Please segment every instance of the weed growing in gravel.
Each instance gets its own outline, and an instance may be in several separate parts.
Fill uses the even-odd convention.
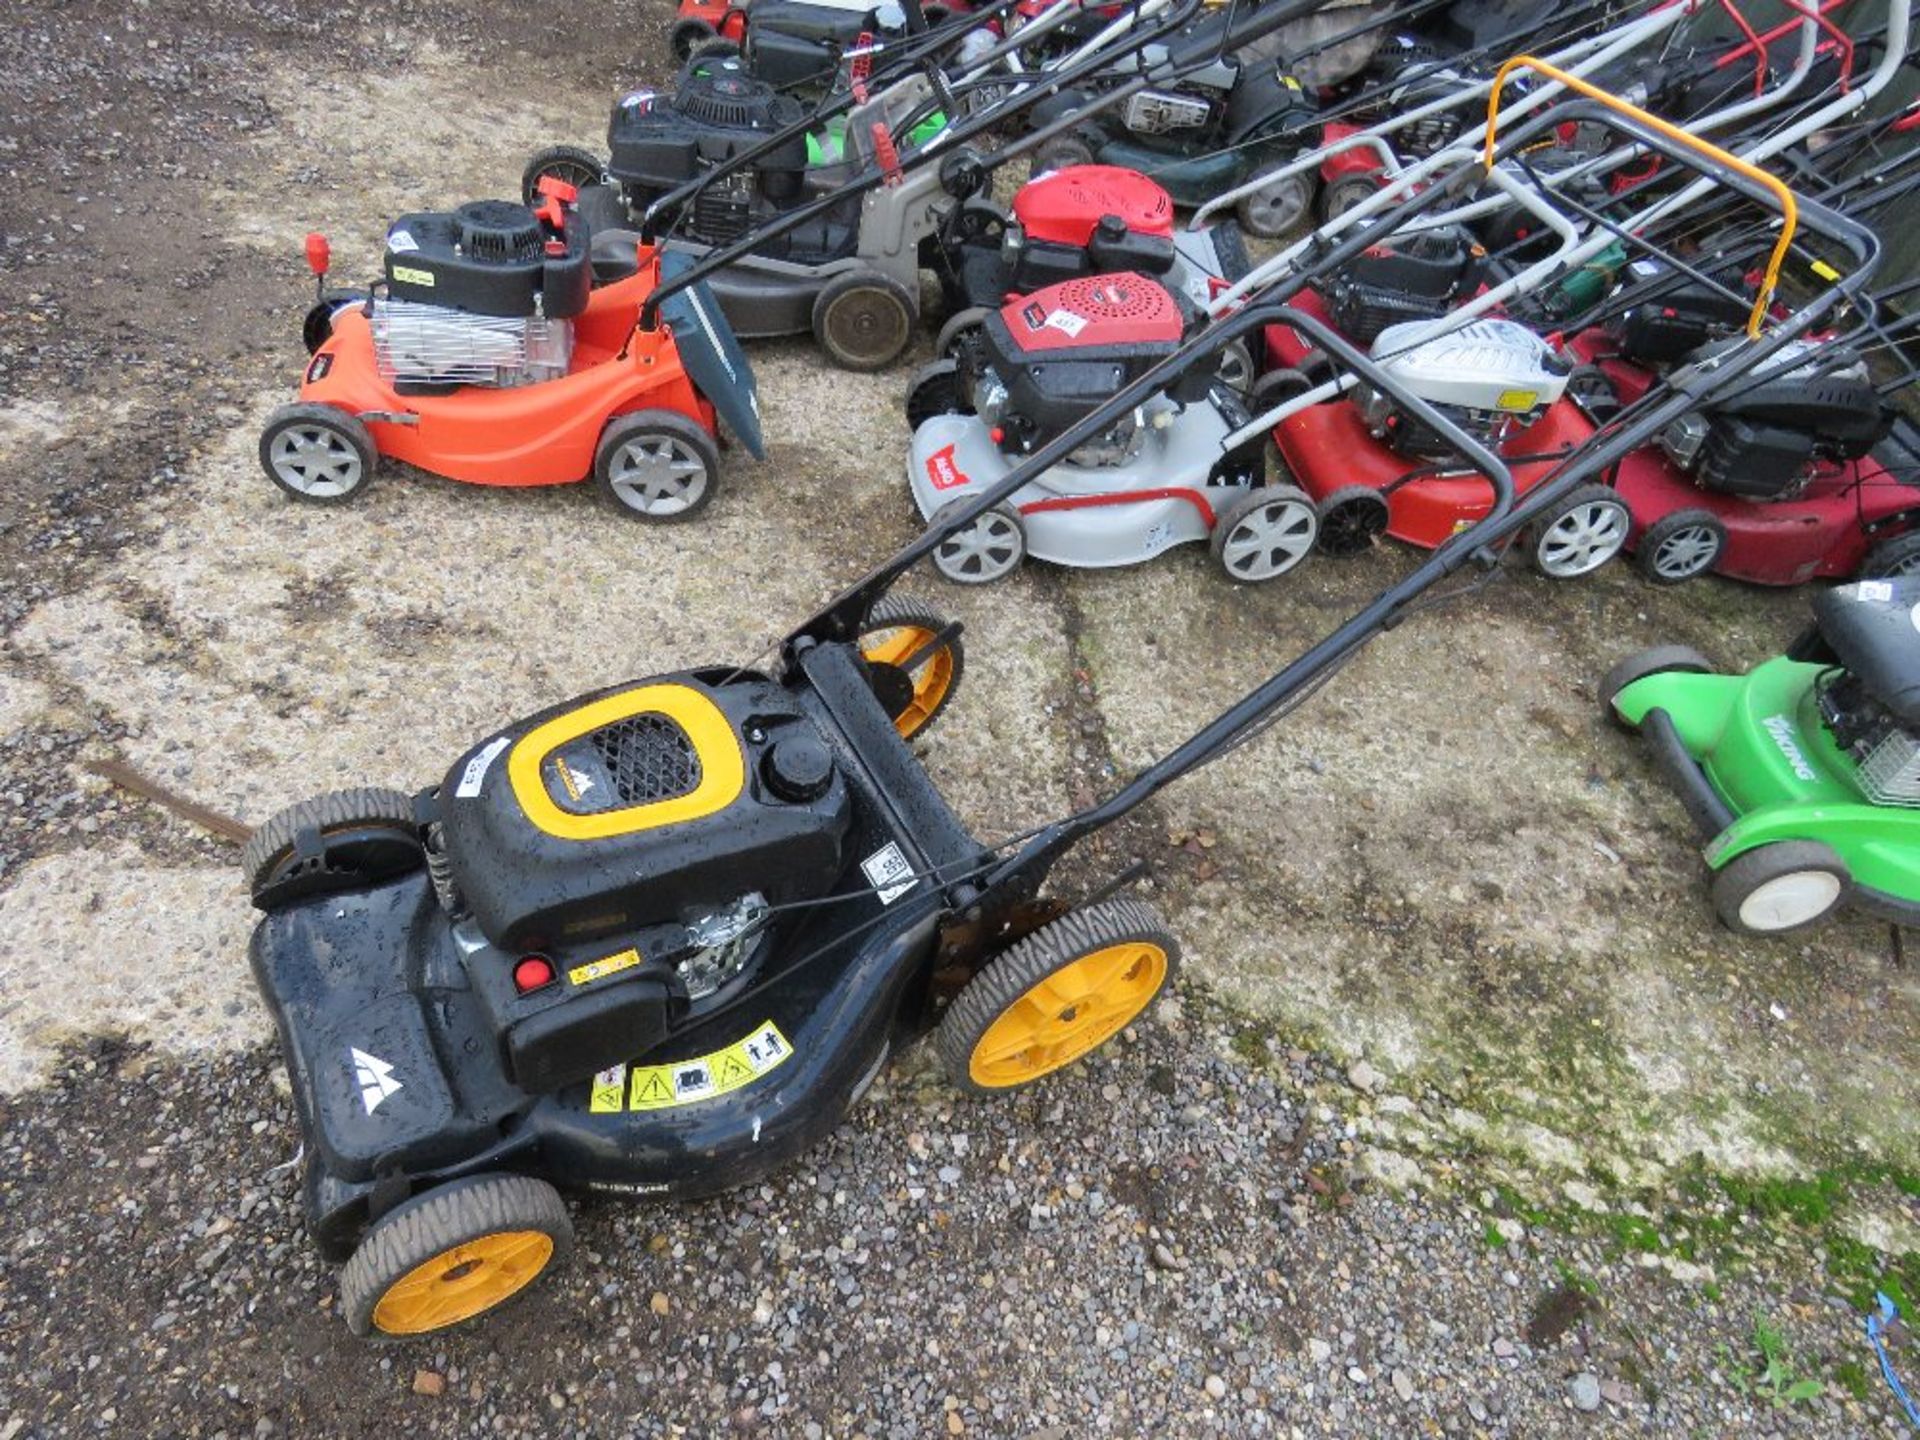
[[[1778,1407],[1806,1402],[1819,1397],[1825,1390],[1823,1383],[1811,1378],[1796,1378],[1787,1352],[1783,1333],[1762,1313],[1756,1311],[1753,1323],[1753,1344],[1765,1363],[1758,1376],[1758,1392]]]

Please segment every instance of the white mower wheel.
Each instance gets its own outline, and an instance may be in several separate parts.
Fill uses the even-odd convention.
[[[1567,580],[1591,574],[1616,557],[1624,547],[1632,524],[1627,505],[1609,485],[1595,483],[1579,487],[1540,517],[1529,530],[1527,547],[1536,570],[1548,579]]]
[[[1007,505],[998,505],[979,516],[972,525],[944,539],[933,552],[933,565],[944,577],[955,583],[973,585],[992,583],[1010,575],[1021,566],[1026,554],[1025,528],[1017,512]],[[935,512],[928,528],[937,528],[960,507],[972,502],[958,498]]]
[[[1853,883],[1844,861],[1828,845],[1813,841],[1782,841],[1761,845],[1732,859],[1713,876],[1712,899],[1721,921],[1737,933],[1756,936],[1784,934],[1811,926],[1830,916],[1845,901]]]
[[[270,416],[259,441],[259,459],[268,478],[285,493],[302,502],[328,505],[346,503],[363,490],[377,465],[377,449],[367,428],[356,416],[330,405],[302,403],[279,407]]]
[[[1209,542],[1211,555],[1230,578],[1243,583],[1257,583],[1276,578],[1292,569],[1313,550],[1319,532],[1316,508],[1306,493],[1293,485],[1273,484],[1245,490],[1228,502],[1218,514]]]

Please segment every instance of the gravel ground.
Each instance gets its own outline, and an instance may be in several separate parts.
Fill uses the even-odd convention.
[[[763,468],[729,457],[725,490],[699,528],[670,533],[609,521],[584,490],[488,493],[391,473],[343,514],[287,506],[256,473],[253,437],[297,373],[301,234],[324,223],[343,279],[370,267],[387,216],[511,189],[523,155],[550,140],[594,143],[609,97],[659,68],[667,5],[342,0],[322,13],[279,0],[21,0],[0,57],[0,153],[17,182],[0,201],[0,1025],[0,1440],[59,1434],[640,1433],[895,1434],[1898,1435],[1857,1320],[1861,1284],[1891,1266],[1920,1291],[1920,986],[1895,934],[1855,921],[1786,947],[1743,947],[1712,925],[1686,824],[1637,751],[1597,717],[1592,679],[1627,648],[1672,639],[1745,663],[1797,629],[1805,600],[1710,584],[1652,593],[1620,569],[1568,590],[1518,577],[1387,638],[1291,724],[1091,846],[1067,881],[1150,859],[1154,894],[1190,950],[1183,996],[1124,1046],[1012,1103],[963,1104],[912,1050],[833,1142],[764,1189],[693,1208],[582,1207],[575,1269],[470,1336],[373,1350],[347,1340],[332,1279],[298,1232],[292,1119],[241,957],[249,919],[227,845],[89,769],[110,758],[244,821],[340,783],[418,784],[501,719],[631,674],[757,653],[782,625],[914,530],[899,484],[901,375],[837,375],[800,343],[755,349],[774,455]],[[1090,798],[1291,655],[1410,562],[1395,552],[1237,592],[1194,551],[1114,575],[1025,574],[984,594],[937,593],[969,626],[969,685],[925,753],[936,779],[983,835]],[[1819,1379],[1820,1397],[1784,1401],[1792,1378]],[[1781,1332],[1771,1381],[1759,1339]]]

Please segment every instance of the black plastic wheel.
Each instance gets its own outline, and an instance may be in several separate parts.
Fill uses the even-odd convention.
[[[991,311],[989,306],[969,306],[950,315],[937,333],[933,354],[939,359],[955,359],[957,347],[962,336],[978,328]]]
[[[1085,139],[1073,134],[1064,134],[1046,142],[1040,149],[1032,164],[1032,173],[1036,175],[1073,167],[1092,164],[1095,160],[1094,146]]]
[[[315,353],[332,335],[334,317],[341,309],[364,302],[370,297],[364,289],[327,290],[310,309],[303,321],[302,336],[304,347],[309,355]]]
[[[917,371],[910,382],[905,404],[909,431],[916,431],[927,420],[937,416],[973,413],[971,402],[962,393],[957,364],[953,359],[937,359]]]
[[[1625,657],[1610,668],[1601,681],[1599,697],[1604,710],[1611,719],[1629,729],[1614,707],[1614,698],[1629,685],[1653,675],[1667,673],[1712,673],[1712,663],[1701,653],[1687,646],[1669,644],[1651,647]]]
[[[330,405],[302,403],[279,407],[270,415],[259,442],[258,452],[263,471],[283,492],[302,502],[325,505],[342,504],[357,496],[371,479],[377,464],[377,451],[368,428],[355,416]]]
[[[1387,529],[1390,517],[1389,502],[1379,490],[1364,485],[1349,485],[1332,491],[1318,505],[1319,526],[1317,547],[1321,553],[1337,558],[1352,558],[1372,549]]]
[[[407,793],[380,787],[364,787],[324,793],[280,810],[253,831],[242,850],[241,867],[253,902],[262,908],[302,895],[362,888],[414,871],[424,863],[424,846],[414,818],[414,801]],[[314,854],[298,854],[302,832],[311,833],[319,842]]]
[[[1267,371],[1254,380],[1250,393],[1250,400],[1257,412],[1271,409],[1314,388],[1314,380],[1300,369],[1283,367]]]
[[[678,20],[669,30],[669,44],[672,55],[677,63],[683,64],[691,58],[697,46],[717,37],[717,33],[711,24],[699,18],[689,17]]]
[[[857,642],[874,690],[904,740],[923,732],[943,713],[959,687],[965,668],[964,642],[959,633],[933,649],[930,643],[947,628],[951,620],[935,608],[906,596],[883,596],[861,624]]]
[[[1853,884],[1847,865],[1831,847],[1817,841],[1795,840],[1762,844],[1735,857],[1715,873],[1712,884],[1713,904],[1722,923],[1737,933],[1754,936],[1780,935],[1804,929],[1830,917],[1846,900]]]
[[[974,1095],[994,1095],[1029,1085],[1096,1050],[1141,1014],[1177,974],[1181,949],[1156,910],[1136,897],[1115,897],[1070,911],[1016,942],[993,959],[968,981],[939,1023],[935,1043],[953,1084]]]
[[[1891,578],[1920,572],[1920,530],[1915,530],[1880,541],[1869,552],[1862,564],[1857,578]]]
[[[1634,557],[1635,566],[1646,580],[1662,586],[1683,583],[1714,570],[1725,551],[1728,536],[1724,523],[1705,509],[1689,508],[1668,514],[1648,527],[1639,540]]]
[[[570,1217],[558,1191],[544,1181],[522,1175],[488,1174],[459,1179],[415,1196],[376,1221],[347,1262],[341,1276],[342,1308],[350,1330],[356,1335],[395,1338],[434,1333],[491,1311],[516,1296],[542,1275],[570,1260],[574,1241]]]
[[[522,202],[530,206],[538,205],[543,200],[537,187],[542,178],[550,177],[561,180],[580,190],[605,183],[607,179],[605,163],[596,155],[580,147],[562,144],[548,147],[536,152],[523,171],[521,186]]]
[[[1317,209],[1323,223],[1330,222],[1371,197],[1381,188],[1376,178],[1372,174],[1346,176],[1324,187],[1319,197]]]
[[[918,300],[901,284],[877,270],[856,269],[838,275],[821,290],[812,310],[812,330],[818,342],[838,367],[862,373],[881,370],[898,359],[911,342],[918,317]]]
[[[708,505],[718,487],[718,449],[712,437],[700,425],[675,411],[638,411],[610,421],[596,449],[594,480],[602,496],[624,514],[651,523],[681,523],[692,519]]]

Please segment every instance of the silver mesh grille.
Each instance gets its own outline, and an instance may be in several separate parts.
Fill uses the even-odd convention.
[[[1903,732],[1895,731],[1880,741],[1860,764],[1858,772],[1862,789],[1877,804],[1914,807],[1920,806],[1920,741]]]
[[[559,378],[569,371],[573,329],[568,321],[533,317],[515,318],[481,316],[417,302],[380,299],[373,305],[372,326],[376,363],[383,376],[403,383],[508,387]]]

